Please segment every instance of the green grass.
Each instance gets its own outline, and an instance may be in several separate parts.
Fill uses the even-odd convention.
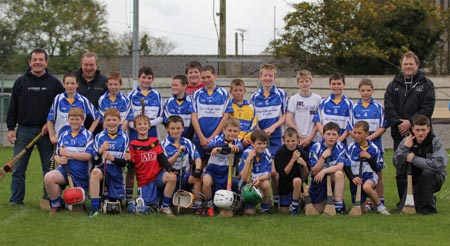
[[[20,207],[10,207],[8,203],[11,178],[9,174],[0,184],[0,245],[114,245],[150,245],[154,244],[167,245],[231,245],[292,245],[296,244],[317,245],[357,245],[366,244],[375,245],[379,244],[394,245],[448,245],[450,238],[448,231],[450,227],[450,184],[445,183],[441,192],[437,194],[439,214],[430,216],[415,215],[409,216],[393,212],[391,216],[383,216],[373,213],[354,218],[346,216],[326,217],[322,216],[310,217],[301,216],[295,217],[278,214],[266,216],[223,218],[218,217],[210,218],[187,215],[171,218],[160,215],[134,216],[124,213],[117,216],[102,215],[90,220],[86,214],[64,212],[51,216],[45,211],[40,210],[38,205],[42,192],[40,165],[38,161],[37,150],[34,150],[27,174],[27,189],[25,205]],[[394,175],[394,169],[390,163],[392,152],[387,152],[388,167],[384,170],[386,193],[386,204],[389,210],[393,210],[397,199]],[[12,148],[0,148],[0,160],[3,164],[12,157]],[[348,185],[347,181],[346,200],[349,206]]]

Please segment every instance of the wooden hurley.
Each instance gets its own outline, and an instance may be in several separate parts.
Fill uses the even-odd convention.
[[[330,216],[334,216],[336,215],[335,204],[334,206],[333,195],[332,186],[331,182],[331,178],[330,174],[327,174],[327,180],[326,178],[327,186],[327,200],[326,205],[324,211],[324,215]],[[329,167],[329,156],[326,161],[326,167]]]
[[[407,192],[405,202],[401,212],[405,214],[416,214],[415,204],[414,200],[413,189],[412,174],[412,170],[411,163],[409,163],[407,162],[408,167],[407,172]]]
[[[233,154],[232,151],[229,155],[228,165],[228,169],[227,186],[227,190],[230,191],[232,190],[232,170],[233,158]],[[229,209],[225,209],[221,208],[221,210],[219,216],[228,217],[233,217],[233,210]]]
[[[361,204],[361,184],[358,184],[357,187],[357,191],[354,205],[348,215],[351,216],[360,216],[362,215]],[[360,158],[359,174],[359,178],[361,179],[362,182],[362,172],[363,158]]]
[[[309,189],[306,184],[306,180],[302,171],[300,170],[302,180],[303,192],[303,196],[305,203],[305,215],[307,216],[312,215],[316,215],[320,214],[318,212],[313,205],[310,198],[308,189]]]

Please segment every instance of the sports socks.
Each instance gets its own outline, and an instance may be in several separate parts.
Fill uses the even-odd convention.
[[[193,208],[194,210],[202,208],[201,207],[201,203],[202,205],[201,201],[199,201],[195,200],[194,203]]]
[[[299,208],[299,200],[292,200],[291,204],[292,208],[292,210],[298,210]]]
[[[98,211],[100,208],[100,199],[98,198],[92,198],[91,201],[91,211]]]
[[[336,211],[339,212],[343,210],[344,208],[344,202],[342,201],[334,201]]]
[[[163,196],[162,203],[161,207],[164,208],[168,208],[170,206],[172,199],[169,197]]]
[[[380,204],[377,205],[376,208],[378,212],[383,211],[381,210],[385,209],[385,207],[383,203],[381,201]]]
[[[269,203],[263,203],[261,202],[260,206],[261,210],[259,211],[268,211],[270,206],[269,207]]]
[[[208,208],[212,208],[213,206],[213,200],[208,200],[207,202],[207,206]]]
[[[62,198],[60,197],[57,198],[53,200],[50,200],[50,203],[51,207],[55,207],[56,208],[61,206],[62,204]]]
[[[380,197],[380,200],[383,205],[385,204],[385,200],[384,197]]]

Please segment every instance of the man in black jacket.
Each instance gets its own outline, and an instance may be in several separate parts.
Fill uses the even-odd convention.
[[[14,157],[29,143],[39,134],[43,135],[36,143],[40,155],[43,174],[47,173],[51,169],[49,165],[53,150],[53,146],[47,133],[47,116],[54,97],[60,93],[64,92],[64,88],[58,78],[49,73],[47,69],[48,61],[48,56],[45,50],[39,48],[33,50],[29,56],[29,68],[24,75],[20,76],[14,83],[7,115],[7,124],[8,132],[7,137],[9,142],[14,145]],[[25,175],[32,149],[30,150],[16,163],[12,174],[11,191],[12,195],[9,201],[10,205],[23,205],[25,193]],[[48,199],[45,193],[43,199]]]
[[[106,84],[107,78],[103,75],[100,72],[97,68],[98,66],[98,57],[96,53],[91,52],[87,52],[82,55],[80,66],[81,66],[76,72],[79,85],[77,92],[86,97],[94,106],[98,111],[98,101],[100,97],[104,94],[107,89]],[[84,125],[88,130],[92,123],[92,119],[86,118]],[[93,133],[95,135],[101,131],[102,131],[102,124],[99,124]]]
[[[435,89],[432,81],[425,77],[422,71],[418,70],[419,66],[419,58],[411,51],[404,53],[400,62],[402,72],[396,76],[386,89],[384,97],[385,117],[391,127],[391,133],[394,143],[394,152],[398,147],[400,142],[410,132],[413,119],[418,115],[423,115],[431,119],[435,105]],[[399,196],[404,192],[397,182],[398,192]],[[399,175],[397,172],[397,179]]]

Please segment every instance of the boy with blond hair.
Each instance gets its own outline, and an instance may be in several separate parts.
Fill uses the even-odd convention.
[[[233,96],[230,102],[230,106],[233,110],[229,117],[238,119],[240,123],[240,132],[238,137],[242,142],[244,148],[250,145],[250,138],[251,132],[255,130],[257,123],[257,119],[253,105],[249,101],[244,98],[246,91],[246,89],[244,81],[240,79],[235,79],[231,81],[230,90],[230,94]]]
[[[289,98],[286,116],[286,126],[296,129],[300,138],[300,146],[307,151],[309,151],[310,147],[316,142],[320,141],[320,135],[317,130],[313,121],[313,118],[318,109],[320,103],[322,99],[318,94],[312,92],[311,88],[313,81],[311,72],[307,70],[301,70],[296,74],[297,85],[299,89],[299,92]]]

